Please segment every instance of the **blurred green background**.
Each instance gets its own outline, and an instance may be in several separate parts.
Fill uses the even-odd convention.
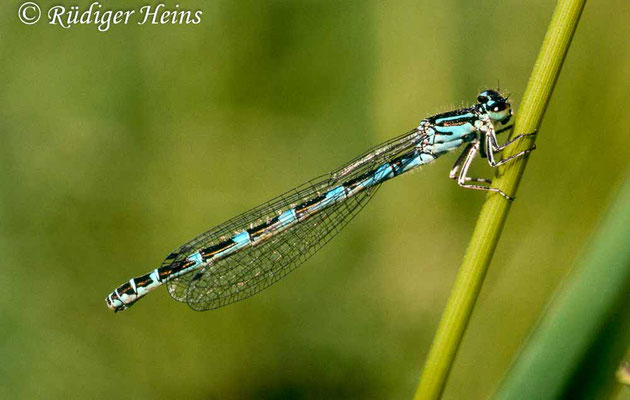
[[[484,195],[459,189],[447,176],[455,155],[384,185],[372,202],[336,239],[284,280],[251,299],[211,312],[197,313],[174,301],[161,289],[127,312],[112,315],[103,298],[121,282],[157,267],[169,251],[197,234],[353,158],[370,147],[412,128],[425,116],[473,103],[479,90],[499,84],[519,102],[555,3],[551,1],[280,1],[179,0],[180,8],[203,10],[201,25],[115,26],[103,33],[90,26],[23,25],[17,18],[18,1],[0,4],[0,260],[0,398],[189,398],[198,399],[367,398],[408,399],[413,392]],[[547,301],[592,234],[630,164],[629,69],[630,3],[626,0],[592,1],[586,8],[542,126],[540,136],[446,389],[445,399],[483,399],[492,393]],[[140,8],[144,1],[102,1],[107,8]],[[43,9],[59,3],[40,0]],[[478,174],[492,173],[479,163]],[[86,7],[91,2],[61,3]]]

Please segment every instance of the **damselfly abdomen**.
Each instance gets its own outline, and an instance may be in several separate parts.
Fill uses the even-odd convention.
[[[503,145],[498,145],[497,134],[508,129],[507,124],[512,115],[511,103],[497,91],[485,90],[479,94],[477,103],[472,106],[440,114],[424,119],[417,128],[375,147],[331,173],[315,179],[232,219],[194,238],[169,254],[160,267],[145,275],[132,279],[118,287],[106,299],[108,307],[115,311],[125,310],[149,292],[165,283],[171,296],[197,310],[214,309],[251,296],[279,280],[311,256],[344,227],[367,203],[382,183],[422,165],[432,162],[440,156],[463,145],[464,149],[449,174],[461,187],[495,192],[509,200],[509,196],[498,189],[490,186],[491,180],[466,176],[472,161],[479,155],[487,159],[490,165],[495,167],[531,151],[527,149],[501,161],[495,161],[495,154],[516,140],[531,134],[518,135]]]

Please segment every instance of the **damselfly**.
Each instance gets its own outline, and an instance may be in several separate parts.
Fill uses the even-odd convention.
[[[461,187],[495,192],[507,199],[512,199],[499,189],[491,187],[491,180],[466,176],[472,162],[479,154],[494,168],[534,149],[525,150],[497,162],[494,156],[516,140],[535,133],[518,135],[501,146],[497,140],[497,134],[512,128],[506,125],[512,116],[511,103],[496,90],[483,90],[473,106],[440,114],[424,119],[417,128],[375,147],[331,173],[312,180],[224,223],[194,238],[169,254],[160,267],[145,275],[132,279],[118,287],[106,299],[107,306],[114,311],[125,310],[149,292],[165,283],[173,299],[186,303],[194,310],[210,310],[249,297],[275,283],[311,256],[343,228],[365,205],[383,182],[433,161],[440,156],[463,145],[464,149],[449,174]]]

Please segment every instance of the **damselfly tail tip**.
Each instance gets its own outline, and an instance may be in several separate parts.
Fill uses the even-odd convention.
[[[107,307],[115,313],[125,310],[130,307],[132,303],[131,304],[123,302],[120,297],[116,291],[114,291],[114,292],[107,296],[105,300],[106,302]]]

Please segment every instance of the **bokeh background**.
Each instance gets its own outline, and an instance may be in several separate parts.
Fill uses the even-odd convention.
[[[98,398],[285,399],[345,398],[410,399],[483,199],[483,194],[459,189],[447,176],[455,155],[384,185],[369,205],[336,239],[284,280],[254,297],[215,311],[198,314],[159,290],[128,311],[114,315],[105,306],[104,297],[121,282],[155,268],[172,249],[201,232],[345,162],[374,145],[413,128],[423,117],[472,103],[479,90],[499,84],[519,103],[553,8],[553,1],[345,1],[179,0],[180,7],[203,10],[202,24],[194,26],[114,26],[104,34],[91,25],[64,29],[41,22],[30,27],[18,22],[16,0],[0,4],[0,398]],[[545,305],[590,238],[630,164],[629,70],[630,4],[625,0],[592,1],[586,8],[542,126],[540,136],[446,389],[445,399],[483,399],[492,393]],[[102,0],[107,8],[139,8],[144,2]],[[39,1],[43,9],[59,2]],[[479,163],[478,174],[492,173]],[[67,2],[86,7],[90,1]]]

